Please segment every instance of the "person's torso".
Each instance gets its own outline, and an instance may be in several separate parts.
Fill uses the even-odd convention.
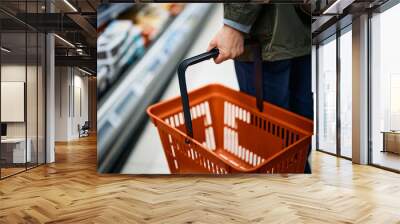
[[[311,53],[311,19],[310,17],[309,22],[300,15],[301,12],[297,11],[294,5],[280,4],[274,5],[265,5],[259,14],[257,19],[253,25],[250,33],[250,37],[259,41],[262,46],[262,55],[264,61],[274,61],[288,59],[303,56]],[[237,59],[247,61],[251,60],[251,52],[246,47],[244,54]]]

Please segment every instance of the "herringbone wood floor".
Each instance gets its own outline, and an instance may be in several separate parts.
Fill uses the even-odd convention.
[[[375,168],[366,166],[353,165],[348,161],[317,152],[313,156],[313,175],[235,176],[222,177],[190,176],[183,177],[173,176],[152,177],[117,175],[97,175],[96,170],[96,139],[92,137],[68,144],[58,144],[56,148],[57,163],[43,166],[4,180],[0,182],[0,223],[177,223],[342,223],[400,223],[400,175]]]

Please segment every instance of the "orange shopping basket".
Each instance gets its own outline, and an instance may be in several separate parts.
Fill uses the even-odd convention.
[[[262,97],[254,97],[216,84],[208,85],[188,93],[186,88],[185,73],[187,67],[194,64],[218,56],[218,50],[214,49],[209,52],[184,60],[179,66],[178,71],[181,96],[173,99],[150,106],[147,111],[158,130],[171,173],[211,173],[216,174],[239,173],[304,173],[305,166],[310,145],[313,128],[313,121],[279,107],[262,101]],[[261,59],[255,65],[261,68]],[[261,77],[260,69],[255,71]]]

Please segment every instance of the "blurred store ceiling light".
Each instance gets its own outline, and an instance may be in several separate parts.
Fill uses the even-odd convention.
[[[81,56],[87,55],[85,56],[90,56],[90,55],[86,53],[88,52],[86,52],[81,48],[77,48],[76,51],[78,55],[83,55]]]
[[[2,47],[0,48],[2,52],[3,51],[7,53],[10,53],[12,51],[6,48]]]
[[[65,4],[67,4],[74,12],[78,12],[78,10],[67,0],[63,0]]]
[[[63,42],[69,46],[73,48],[76,48],[75,45],[68,41],[62,37],[56,34],[53,35]]]
[[[85,70],[78,67],[78,71],[79,70],[84,73],[90,76],[94,75],[93,74]]]

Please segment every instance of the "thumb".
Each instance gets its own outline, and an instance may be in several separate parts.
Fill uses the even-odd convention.
[[[207,51],[209,51],[216,47],[217,47],[217,42],[215,38],[211,40],[208,46]]]

